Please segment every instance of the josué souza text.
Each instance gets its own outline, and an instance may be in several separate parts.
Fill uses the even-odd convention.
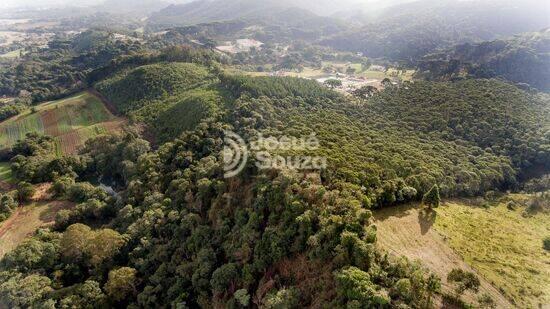
[[[260,169],[282,169],[284,168],[302,170],[315,170],[324,169],[328,166],[326,157],[316,156],[300,156],[302,155],[286,156],[278,155],[272,153],[278,151],[311,151],[319,149],[320,145],[320,141],[314,134],[304,137],[290,137],[286,136],[265,138],[260,134],[257,140],[250,143],[250,149],[255,152],[256,162],[256,166]]]

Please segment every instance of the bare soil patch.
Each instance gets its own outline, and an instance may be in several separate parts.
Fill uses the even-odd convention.
[[[0,224],[0,258],[13,249],[36,231],[37,228],[51,226],[54,222],[56,213],[63,209],[68,209],[74,207],[73,203],[65,201],[53,201],[51,202],[44,202],[34,203],[28,206],[18,208],[9,219]]]
[[[58,125],[58,121],[59,121],[56,109],[51,109],[46,111],[40,116],[44,125],[44,129],[46,134],[48,135],[55,136],[59,136],[60,134],[59,128]]]

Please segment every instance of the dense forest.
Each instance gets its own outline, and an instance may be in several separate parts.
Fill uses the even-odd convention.
[[[60,97],[72,92],[84,89],[86,85],[86,76],[91,70],[105,66],[112,60],[119,56],[138,52],[141,48],[139,42],[130,40],[130,41],[117,40],[112,33],[99,30],[89,30],[81,33],[72,39],[61,37],[56,38],[48,43],[48,48],[32,50],[23,56],[23,60],[14,63],[9,67],[0,66],[0,94],[10,96],[24,96],[28,94],[35,103]]]

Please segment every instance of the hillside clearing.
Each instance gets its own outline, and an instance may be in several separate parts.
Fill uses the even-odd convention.
[[[18,49],[0,55],[0,58],[8,58],[12,59],[15,58],[19,58],[24,51],[23,49]]]
[[[0,224],[0,259],[8,252],[12,250],[26,238],[34,233],[36,229],[53,224],[56,214],[59,210],[71,208],[74,204],[64,201],[53,201],[49,202],[38,202],[19,208],[5,221]]]
[[[445,292],[451,292],[451,287],[446,281],[447,274],[454,268],[460,268],[470,271],[474,271],[460,256],[451,249],[442,236],[437,233],[432,227],[437,218],[432,213],[420,211],[418,205],[406,205],[402,206],[383,209],[375,212],[375,218],[378,231],[378,242],[380,246],[396,255],[403,255],[413,260],[419,260],[428,268],[442,279],[443,288]],[[510,308],[514,306],[494,287],[486,280],[480,276],[481,286],[479,295],[487,292],[494,300],[499,308]],[[471,303],[476,303],[475,295],[466,294],[464,299]]]
[[[550,253],[542,248],[542,240],[550,234],[550,213],[540,213],[528,216],[524,215],[525,207],[521,207],[511,210],[503,203],[487,208],[469,206],[455,202],[446,204],[437,210],[437,217],[435,221],[434,228],[447,239],[447,243],[470,265],[474,268],[489,281],[500,288],[507,297],[514,300],[520,308],[536,308],[550,305]],[[511,196],[516,201],[523,196]]]
[[[48,102],[37,106],[32,110],[0,123],[0,148],[4,148],[13,145],[16,141],[24,138],[27,133],[33,132],[37,132],[53,136],[56,142],[58,154],[63,154],[74,153],[89,138],[112,131],[118,130],[125,121],[120,118],[115,117],[104,105],[99,98],[89,92],[83,92],[71,97],[55,101]]]

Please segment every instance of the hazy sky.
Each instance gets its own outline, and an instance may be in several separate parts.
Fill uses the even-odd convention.
[[[90,6],[99,4],[105,1],[103,0],[0,0],[0,8],[25,7],[41,8],[57,6],[57,7],[70,5],[71,6]],[[387,2],[396,2],[413,1],[411,0],[332,0],[328,3],[338,3],[343,6],[357,3],[374,4],[381,4]],[[167,3],[182,3],[191,2],[194,0],[159,0]],[[315,0],[311,1],[316,2]]]
[[[58,6],[68,6],[66,5],[75,6],[91,6],[100,4],[106,0],[0,0],[0,7],[8,8],[13,7],[27,7],[40,8]],[[161,0],[162,2],[171,3],[175,3],[190,2],[190,0]]]

